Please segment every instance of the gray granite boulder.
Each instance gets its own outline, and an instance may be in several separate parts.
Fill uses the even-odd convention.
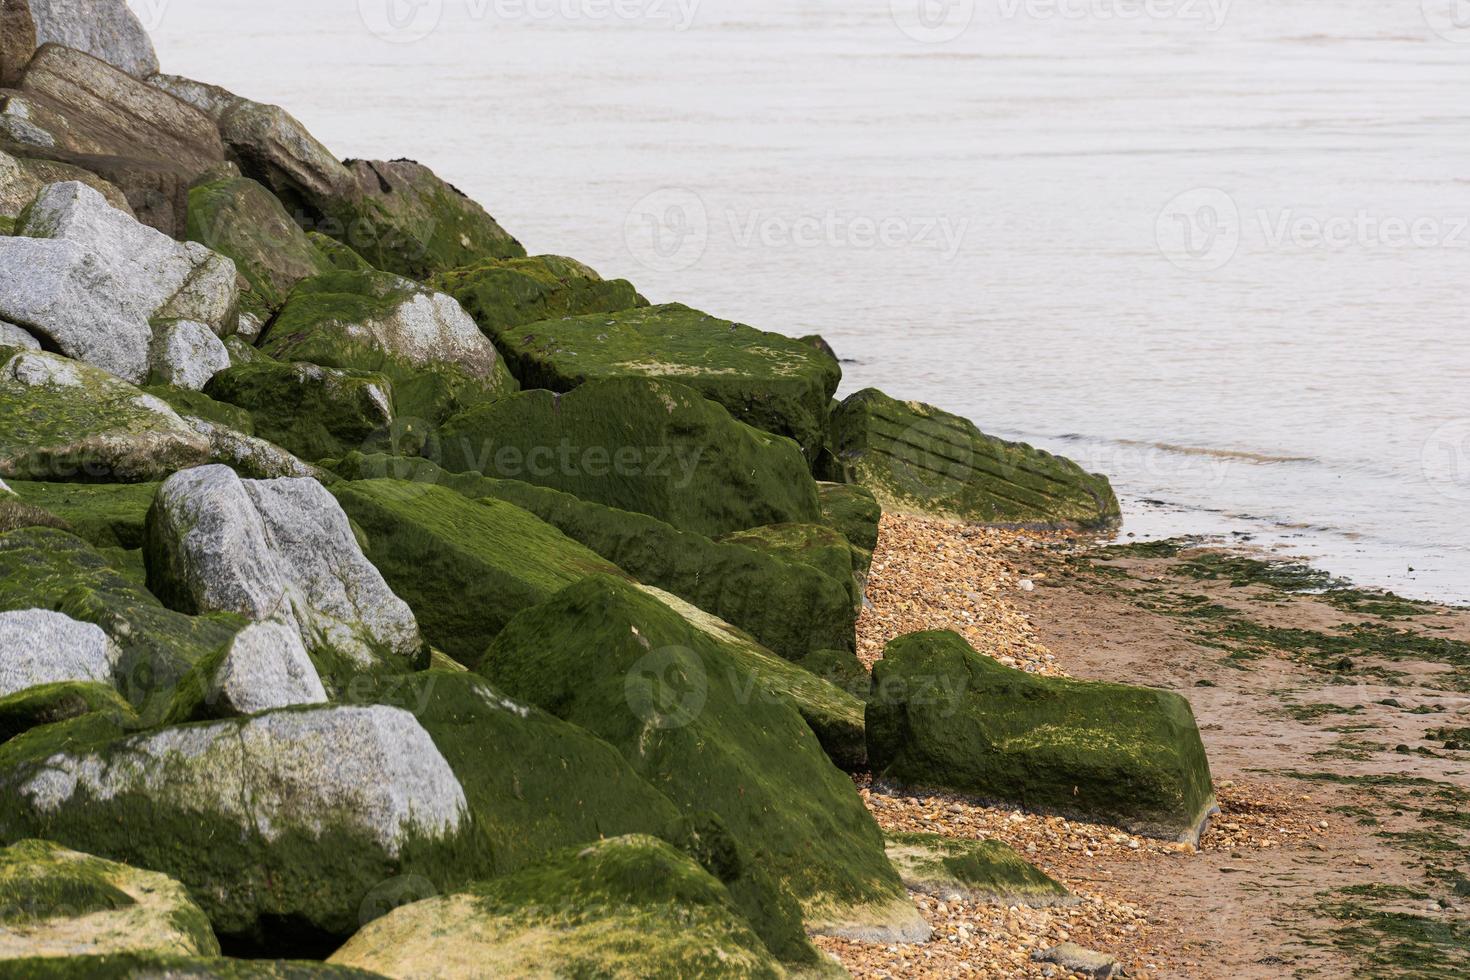
[[[142,78],[158,71],[158,61],[150,37],[125,0],[7,0],[0,8],[0,31],[5,37],[0,46],[0,82],[10,84],[25,66],[36,49],[47,44],[57,44],[86,53],[136,77]]]
[[[45,481],[107,480],[115,482],[147,482],[177,470],[205,463],[210,457],[210,441],[189,427],[166,403],[94,367],[47,352],[21,351],[0,364],[0,476]]]
[[[278,708],[327,702],[327,695],[299,635],[291,628],[274,623],[253,623],[237,634],[225,652],[212,678],[208,699],[216,714],[250,715]]]
[[[408,662],[422,653],[423,645],[413,614],[364,555],[340,506],[324,487],[312,479],[244,480],[226,466],[211,465],[175,474],[161,485],[148,516],[146,552],[150,589],[168,604],[185,613],[234,612],[256,622],[276,622],[295,630],[309,649],[343,655],[359,665]]]
[[[37,198],[12,237],[0,238],[0,317],[25,328],[68,356],[96,365],[128,381],[141,384],[147,377],[153,336],[150,321],[158,317],[196,320],[222,336],[234,327],[239,285],[232,261],[196,243],[179,243],[110,206],[99,192],[76,181],[50,185]]]
[[[193,391],[201,391],[214,375],[230,366],[229,352],[219,337],[206,325],[197,321],[180,319],[160,324],[154,330],[151,354],[151,381]]]
[[[98,626],[77,621],[61,613],[37,609],[0,613],[0,697],[45,685],[72,682],[111,683],[122,655],[120,650]]]
[[[470,820],[464,790],[426,730],[405,709],[379,706],[301,708],[128,735],[84,717],[68,723],[61,740],[15,744],[0,761],[0,833],[10,840],[39,835],[108,859],[143,865],[174,877],[188,887],[222,937],[260,941],[276,925],[287,923],[296,933],[345,938],[356,930],[363,901],[380,882],[419,869],[415,863],[450,846]]]
[[[25,330],[12,324],[0,321],[0,347],[10,347],[25,350],[38,351],[42,349],[40,343]]]

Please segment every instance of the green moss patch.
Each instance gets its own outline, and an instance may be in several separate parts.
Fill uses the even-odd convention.
[[[1021,444],[986,436],[970,421],[918,402],[900,402],[875,389],[866,389],[850,396],[832,416],[831,460],[823,477],[838,482],[859,484],[871,490],[886,510],[991,524],[1099,526],[1117,521],[1121,511],[1107,478],[1087,473],[1070,460]]]
[[[165,385],[149,386],[143,390],[165,402],[181,416],[195,416],[228,427],[246,435],[254,435],[254,422],[249,412],[237,406],[217,401],[201,392]]]
[[[136,725],[136,718],[130,706],[109,685],[87,682],[67,682],[34,687],[0,699],[0,744],[35,728],[73,719],[96,712],[108,713],[125,725]]]
[[[432,285],[455,297],[497,347],[514,338],[515,329],[541,321],[591,314],[606,314],[646,305],[632,285],[625,280],[605,280],[580,263],[557,256],[538,256],[499,260],[491,259],[441,274]]]
[[[138,953],[22,959],[0,962],[0,977],[22,980],[137,980],[144,977],[167,977],[171,980],[383,980],[380,974],[310,961],[256,960],[169,956]]]
[[[842,534],[851,547],[854,572],[861,580],[866,578],[878,542],[881,506],[872,492],[861,486],[850,484],[822,483],[818,485],[823,523]]]
[[[1041,906],[1074,904],[1078,901],[1059,883],[1019,856],[1009,845],[997,840],[961,840],[933,834],[909,833],[886,834],[888,855],[908,888],[949,902]]]
[[[76,535],[96,547],[135,550],[142,546],[144,521],[157,489],[158,484],[55,484],[12,481],[8,485],[26,503],[60,517]]]
[[[109,869],[112,863],[86,856],[73,856],[57,845],[37,840],[27,840],[0,850],[0,923],[12,926],[30,921],[55,917],[74,918],[94,912],[115,910],[136,904],[133,898],[112,883]]]
[[[889,644],[873,672],[873,690],[866,713],[869,756],[875,777],[911,786],[943,788],[999,802],[1117,825],[1133,832],[1171,839],[1193,840],[1215,807],[1209,767],[1189,702],[1173,693],[1154,689],[1041,677],[1006,667],[974,652],[962,637],[950,632],[926,632],[900,637]]]
[[[1339,924],[1328,931],[1332,944],[1358,961],[1372,977],[1442,980],[1464,976],[1470,969],[1470,922],[1450,911],[1431,916],[1423,911],[1425,895],[1389,885],[1352,886],[1321,893],[1318,912]],[[1408,902],[1418,906],[1418,911],[1407,911]]]
[[[404,481],[375,480],[337,484],[332,489],[344,510],[367,536],[366,554],[395,592],[411,606],[427,641],[466,664],[477,663],[489,643],[517,613],[545,601],[566,586],[594,572],[623,574],[614,566],[523,509],[493,498],[475,502],[448,488]]]
[[[816,486],[796,445],[732,419],[727,411],[684,385],[654,379],[622,378],[590,382],[563,396],[547,391],[526,391],[456,416],[443,426],[435,452],[428,452],[448,470],[523,481],[560,490],[586,500],[655,517],[680,529],[711,537],[768,524],[820,522]]]
[[[204,389],[210,398],[249,410],[254,420],[255,434],[308,461],[338,456],[388,438],[392,417],[392,385],[384,375],[366,372],[333,370],[305,363],[288,364],[264,359],[230,368],[215,375]]]

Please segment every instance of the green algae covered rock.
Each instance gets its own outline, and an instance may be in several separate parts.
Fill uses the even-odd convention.
[[[1071,526],[1102,526],[1119,518],[1119,506],[1106,477],[1087,473],[1070,460],[1024,445],[987,436],[967,420],[922,403],[898,401],[873,388],[851,395],[832,415],[829,447],[833,455],[824,478],[861,485],[872,491],[885,510],[981,523]]]
[[[477,670],[512,697],[527,700],[609,741],[646,780],[687,811],[714,810],[751,857],[799,901],[809,930],[824,933],[912,940],[926,938],[929,930],[907,899],[883,852],[882,837],[848,778],[832,765],[798,712],[781,699],[765,696],[762,689],[720,645],[657,598],[609,576],[592,576],[515,618],[491,646]]]
[[[256,435],[307,461],[338,456],[378,440],[387,440],[393,419],[393,388],[387,376],[375,373],[331,369],[308,363],[285,363],[264,359],[230,368],[215,375],[204,390],[210,398],[249,410],[254,420]]]
[[[144,482],[208,460],[208,441],[192,430],[167,404],[96,367],[49,353],[0,348],[0,477],[30,480]]]
[[[432,963],[435,976],[444,978],[509,977],[594,977],[681,980],[692,977],[779,979],[787,975],[736,908],[726,888],[693,860],[662,841],[646,836],[624,836],[558,852],[544,863],[457,893],[407,905],[370,924],[331,957],[330,962],[405,977]]]
[[[0,611],[39,609],[59,611],[79,621],[97,624],[119,647],[123,656],[118,668],[119,690],[146,722],[168,717],[180,683],[202,659],[225,646],[246,622],[240,617],[226,614],[192,617],[167,609],[140,584],[124,575],[97,551],[73,535],[53,529],[27,528],[0,535]]]
[[[343,271],[371,271],[374,267],[350,246],[313,230],[306,233],[309,240],[323,258],[328,268]]]
[[[165,385],[154,385],[142,389],[148,394],[155,396],[169,405],[176,413],[185,418],[196,417],[227,427],[248,436],[254,435],[254,423],[249,412],[237,406],[217,401],[202,392]]]
[[[823,523],[841,533],[850,545],[854,572],[861,581],[865,581],[870,568],[873,555],[877,547],[882,510],[875,496],[866,488],[852,484],[819,483],[818,487]]]
[[[216,956],[220,950],[207,918],[182,885],[166,876],[76,852],[43,840],[23,840],[0,851],[0,961],[35,957],[138,952],[183,956]]]
[[[453,299],[399,276],[375,271],[349,272],[334,271],[300,282],[260,342],[260,349],[275,360],[308,362],[330,368],[381,373],[392,381],[395,414],[436,424],[455,413],[516,390],[517,386],[493,345]]]
[[[275,196],[261,184],[244,177],[222,175],[197,184],[189,190],[187,237],[233,260],[239,273],[244,276],[250,288],[240,296],[243,309],[265,320],[280,307],[293,286],[300,281],[333,268]]]
[[[496,338],[514,373],[526,387],[567,391],[591,379],[632,376],[667,378],[688,386],[725,407],[735,417],[757,428],[794,439],[813,460],[824,439],[828,406],[842,378],[838,361],[796,340],[720,319],[679,304],[545,320],[501,332]]]
[[[1038,907],[1076,904],[1077,900],[1063,886],[1018,855],[1009,845],[997,840],[963,840],[934,834],[914,833],[891,833],[886,835],[888,856],[899,872],[907,888],[951,903],[1015,905]]]
[[[824,750],[836,765],[847,770],[858,770],[866,764],[864,704],[852,691],[852,687],[834,683],[805,667],[776,656],[748,634],[669,593],[644,585],[641,589],[660,600],[715,642],[734,664],[734,684],[795,709],[817,737]]]
[[[427,733],[406,710],[384,706],[319,706],[130,734],[98,714],[32,731],[0,746],[0,841],[39,836],[103,857],[167,873],[187,886],[222,940],[233,947],[290,955],[323,950],[357,931],[366,901],[386,880],[417,874],[441,888],[456,886],[484,866],[476,857],[464,792]]]
[[[35,687],[0,698],[0,744],[40,726],[67,721],[97,712],[110,713],[126,727],[136,727],[137,719],[131,708],[111,685],[95,682],[63,682]]]
[[[133,550],[142,547],[144,523],[158,486],[156,483],[115,484],[36,483],[16,480],[9,483],[13,492],[26,503],[60,517],[76,535],[95,547]]]
[[[908,786],[956,791],[989,800],[1120,826],[1137,834],[1194,842],[1216,808],[1207,757],[1188,701],[1174,693],[1148,688],[1040,677],[1006,667],[977,653],[955,632],[939,631],[911,634],[892,641],[873,670],[873,687],[866,714],[869,758],[875,777]]]
[[[573,494],[581,499],[652,516],[678,528],[711,537],[766,524],[816,522],[821,518],[815,486],[796,445],[734,420],[727,411],[684,385],[656,379],[619,378],[590,382],[563,396],[545,390],[525,391],[451,418],[438,433],[437,456],[447,470],[523,481]]]
[[[0,978],[20,980],[183,980],[385,980],[379,974],[312,961],[297,961],[169,956],[123,952],[122,954],[20,959],[0,962]]]
[[[497,346],[513,338],[516,329],[535,322],[598,313],[610,313],[647,305],[627,280],[605,280],[583,264],[558,256],[535,256],[500,260],[491,259],[447,272],[436,278],[433,285],[455,297]]]
[[[375,480],[334,485],[338,502],[367,538],[366,554],[391,586],[412,608],[427,641],[465,663],[477,662],[490,642],[518,612],[545,601],[565,587],[594,572],[621,574],[613,565],[523,509],[493,498],[476,502],[448,488],[402,481]]]
[[[495,497],[525,509],[643,583],[663,589],[741,628],[775,652],[793,661],[816,649],[854,646],[854,614],[849,598],[839,584],[810,566],[739,544],[718,542],[692,532],[682,531],[656,518],[582,500],[562,492],[519,481],[449,473],[428,460],[353,453],[337,464],[336,471],[350,479],[386,477],[447,487],[472,498]]]
[[[862,597],[853,566],[853,548],[839,531],[823,525],[789,523],[763,526],[724,536],[720,541],[777,557],[791,563],[805,565],[820,572],[844,588],[854,609],[860,606]],[[852,643],[834,644],[838,646],[855,645],[855,639]]]

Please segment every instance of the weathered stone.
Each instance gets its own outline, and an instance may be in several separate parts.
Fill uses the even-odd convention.
[[[210,119],[195,108],[87,54],[57,45],[43,46],[32,59],[19,84],[27,109],[26,120],[51,136],[57,149],[83,154],[162,160],[186,172],[199,173],[224,161],[224,147]]]
[[[298,633],[291,628],[274,623],[254,623],[237,634],[225,651],[211,681],[208,703],[215,714],[249,715],[284,707],[325,703],[327,695]]]
[[[1071,974],[1103,980],[1116,977],[1126,976],[1126,971],[1116,958],[1069,942],[1034,952],[1032,958],[1035,962],[1055,964]]]
[[[79,622],[61,613],[33,609],[0,613],[0,696],[6,696],[44,685],[71,682],[112,683],[122,655],[117,646],[96,625]]]
[[[884,853],[881,835],[848,778],[832,765],[799,713],[782,699],[768,696],[723,648],[660,600],[612,577],[593,575],[514,619],[492,644],[477,670],[512,697],[522,698],[611,742],[642,776],[687,810],[715,810],[757,864],[785,885],[802,907],[808,929],[819,933],[910,942],[926,939],[930,930],[909,901]]]
[[[436,424],[456,413],[518,389],[493,346],[453,298],[391,273],[371,272],[331,272],[299,283],[259,344],[261,351],[278,360],[311,362],[325,367],[380,372],[392,381],[396,416]]]
[[[967,840],[935,834],[913,833],[890,833],[886,835],[888,856],[909,890],[926,894],[948,903],[1015,905],[1038,907],[1077,904],[1078,900],[1056,881],[1020,857],[1009,845],[997,840]]]
[[[437,453],[447,470],[525,481],[570,493],[582,499],[656,517],[680,529],[712,537],[765,524],[817,522],[820,516],[815,485],[796,444],[734,420],[724,408],[703,398],[695,390],[663,379],[617,378],[586,383],[565,396],[542,390],[521,392],[450,418],[440,431]]]
[[[312,479],[242,480],[226,466],[210,465],[176,474],[160,486],[148,519],[146,548],[150,589],[171,606],[187,613],[234,612],[254,622],[276,622],[294,629],[311,651],[338,653],[361,665],[405,664],[421,655],[423,644],[411,609],[391,591],[378,570],[362,555],[347,518],[331,494]]]
[[[145,518],[157,488],[153,483],[124,484],[102,483],[54,483],[15,481],[11,488],[19,498],[64,520],[68,529],[97,548],[130,550],[142,547]]]
[[[725,887],[694,861],[660,840],[630,835],[560,852],[540,866],[476,886],[470,891],[409,904],[366,926],[328,961],[402,977],[423,975],[428,963],[436,977],[454,978],[546,976],[780,978],[788,975],[741,916]]]
[[[158,70],[157,58],[147,33],[125,0],[8,0],[0,9],[0,32],[5,38],[0,44],[0,83],[9,84],[20,75],[36,49],[48,44],[55,44],[86,53],[132,76],[143,78]]]
[[[585,265],[560,256],[538,256],[522,258],[489,259],[441,274],[433,284],[456,298],[491,340],[512,337],[516,328],[541,321],[599,313],[610,313],[647,305],[627,280],[605,280]]]
[[[971,794],[977,798],[1116,825],[1135,833],[1194,843],[1216,809],[1207,757],[1188,701],[1164,690],[1036,676],[1006,667],[977,653],[952,631],[909,634],[891,642],[875,666],[866,719],[869,758],[875,778],[910,786]]]
[[[131,216],[136,216],[124,190],[85,167],[84,163],[95,167],[108,158],[87,157],[61,153],[65,160],[48,158],[34,148],[11,144],[5,147],[14,154],[0,150],[0,230],[11,233],[14,227],[4,228],[3,221],[17,219],[47,185],[72,181],[82,182],[98,191],[111,206]]]
[[[234,263],[196,243],[181,244],[110,206],[95,190],[75,181],[47,186],[27,213],[15,237],[0,238],[0,267],[16,274],[0,276],[0,316],[51,342],[59,352],[95,365],[131,382],[140,383],[147,377],[152,319],[170,317],[200,321],[220,335],[233,326],[232,313],[238,302]]]
[[[1018,443],[1007,442],[984,434],[967,420],[917,402],[900,402],[870,388],[849,397],[833,414],[829,446],[833,455],[819,476],[839,482],[860,484],[873,492],[885,510],[981,523],[1056,526],[1094,526],[1116,521],[1120,508],[1106,477],[1087,473],[1070,460]]]
[[[842,377],[837,361],[798,341],[713,317],[677,303],[608,313],[550,319],[505,330],[492,335],[519,381],[526,387],[564,392],[593,379],[631,376],[667,378],[697,390],[703,396],[724,406],[734,417],[763,430],[794,439],[813,460],[825,437],[827,409]]]
[[[0,321],[0,347],[9,347],[24,350],[38,351],[42,349],[38,340],[22,328],[6,322]]]
[[[872,492],[863,487],[852,484],[818,483],[823,523],[842,533],[850,545],[854,574],[861,588],[865,583],[877,545],[882,509]]]
[[[29,172],[18,158],[0,150],[0,218],[6,219],[12,223],[12,227],[0,228],[7,234],[13,229],[13,223],[37,196],[44,185],[40,179]]]
[[[78,153],[55,147],[44,148],[11,143],[5,147],[21,160],[26,171],[45,185],[76,180],[94,188],[114,207],[172,238],[183,239],[186,229],[188,189],[196,176],[187,169],[167,159]]]
[[[285,922],[293,939],[346,937],[356,930],[364,898],[382,881],[421,869],[441,871],[469,819],[464,791],[430,737],[408,712],[387,706],[293,708],[247,718],[164,729],[129,737],[93,716],[30,733],[0,747],[0,837],[12,841],[44,831],[48,838],[108,858],[153,868],[181,880],[204,909],[218,934],[240,943],[258,943]]]
[[[319,468],[304,462],[278,446],[215,421],[193,416],[185,416],[184,421],[197,432],[210,440],[210,461],[228,466],[239,475],[248,479],[307,478],[321,480],[327,477],[327,473]]]
[[[128,728],[141,727],[141,722],[131,707],[111,684],[92,682],[63,682],[29,689],[0,698],[0,744],[36,728],[68,721],[93,713],[103,713],[118,719],[118,723]]]
[[[209,441],[195,432],[164,402],[89,365],[44,352],[15,352],[0,368],[0,476],[44,481],[101,480],[142,483],[208,460]]]
[[[150,361],[152,382],[188,390],[201,391],[214,375],[230,367],[229,354],[223,343],[210,327],[196,321],[180,319],[165,322],[155,327]]]
[[[358,371],[341,371],[307,363],[280,363],[258,352],[215,376],[204,390],[211,398],[247,409],[254,419],[256,434],[305,460],[316,461],[387,442],[394,419],[392,383],[384,375]]]

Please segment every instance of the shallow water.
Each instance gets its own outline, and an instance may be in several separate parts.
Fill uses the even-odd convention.
[[[396,28],[383,0],[155,0],[133,0],[153,31],[166,69],[220,83],[250,97],[284,104],[342,156],[415,156],[480,200],[533,251],[570,254],[662,301],[676,300],[789,335],[822,332],[847,360],[847,391],[870,385],[969,415],[988,431],[1062,451],[1115,478],[1134,534],[1229,531],[1312,558],[1331,571],[1416,596],[1470,599],[1470,99],[1470,16],[1452,0],[1147,0],[962,0],[929,0],[920,20],[916,0],[398,0]]]

